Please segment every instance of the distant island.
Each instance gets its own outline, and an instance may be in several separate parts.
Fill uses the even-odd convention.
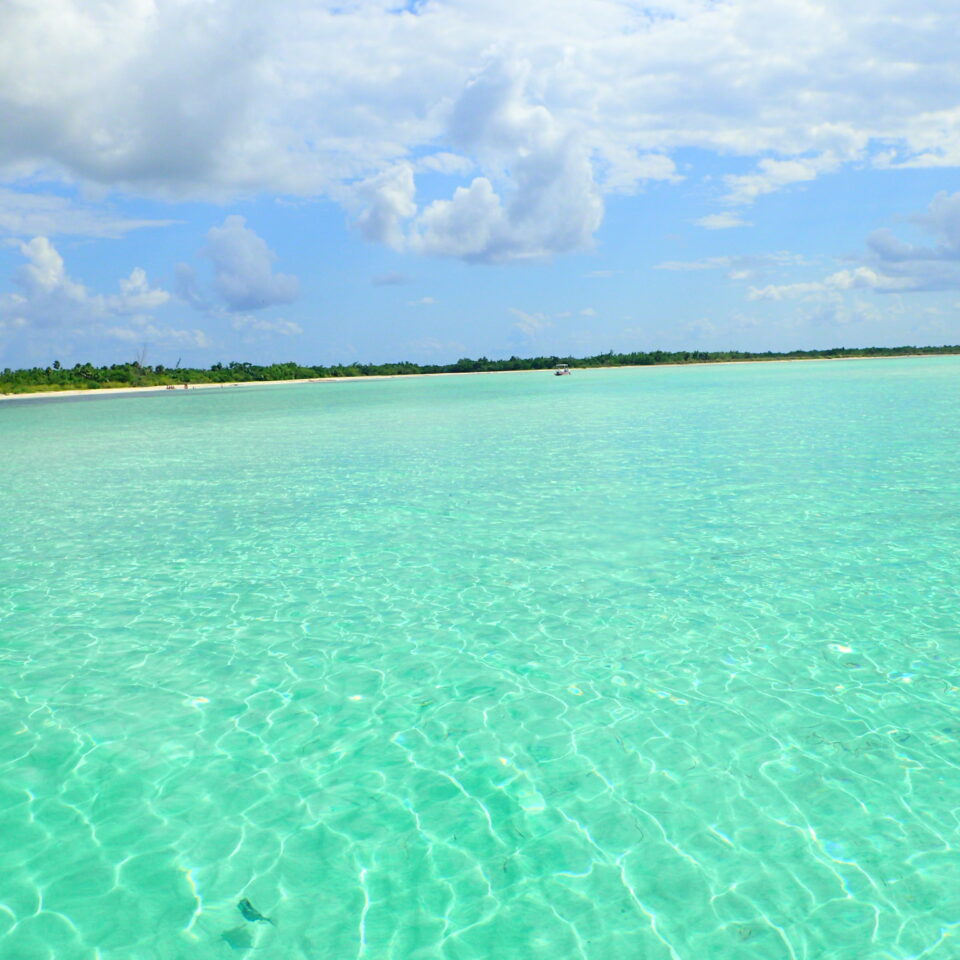
[[[960,354],[960,345],[846,348],[782,352],[706,351],[661,351],[619,353],[609,352],[585,358],[546,356],[498,360],[462,358],[452,364],[419,364],[408,362],[377,364],[356,363],[327,366],[307,366],[292,362],[276,363],[263,366],[245,362],[216,363],[207,369],[144,365],[139,361],[96,367],[88,363],[65,367],[55,360],[50,366],[15,370],[7,368],[0,372],[0,394],[10,394],[139,387],[360,377],[470,373],[551,369],[560,363],[575,368],[590,368],[732,362],[830,359]]]

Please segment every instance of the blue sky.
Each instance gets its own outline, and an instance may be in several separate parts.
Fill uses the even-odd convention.
[[[670,0],[654,5],[618,0],[457,0],[415,3],[216,0],[33,0],[0,6],[0,367],[131,360],[145,352],[147,363],[417,361],[650,349],[757,350],[960,342],[960,63],[955,55],[960,9],[954,0],[927,0],[920,13],[902,0]]]

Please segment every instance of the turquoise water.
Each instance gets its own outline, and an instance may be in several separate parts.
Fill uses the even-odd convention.
[[[945,960],[960,955],[960,603],[960,358],[741,365],[439,378],[247,388],[0,404],[0,958],[88,960],[542,958]],[[237,905],[243,898],[274,923],[245,919]]]

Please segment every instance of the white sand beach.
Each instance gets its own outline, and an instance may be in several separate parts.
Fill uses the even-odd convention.
[[[488,371],[457,371],[433,373],[311,378],[261,381],[248,381],[109,388],[31,392],[12,394],[0,393],[0,402],[30,399],[45,399],[118,396],[132,394],[138,395],[173,391],[219,389],[237,387],[266,386],[313,383],[317,384],[378,381],[398,379],[415,379],[429,377],[446,377],[506,374],[553,374],[552,368]],[[758,363],[768,364],[782,363],[826,362],[848,360],[902,360],[943,355],[939,354],[909,354],[889,356],[818,357],[708,361],[677,363],[615,365],[598,367],[572,367],[571,372],[580,373],[601,370],[626,369],[648,370],[658,367],[695,367]]]

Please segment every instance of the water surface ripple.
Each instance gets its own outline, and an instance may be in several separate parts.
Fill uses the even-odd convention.
[[[488,376],[235,389],[0,406],[0,957],[11,960],[173,960],[222,957],[441,960],[527,959],[949,960],[960,952],[958,584],[960,580],[960,359],[947,358],[745,365]],[[236,905],[245,898],[273,924],[246,919]]]

